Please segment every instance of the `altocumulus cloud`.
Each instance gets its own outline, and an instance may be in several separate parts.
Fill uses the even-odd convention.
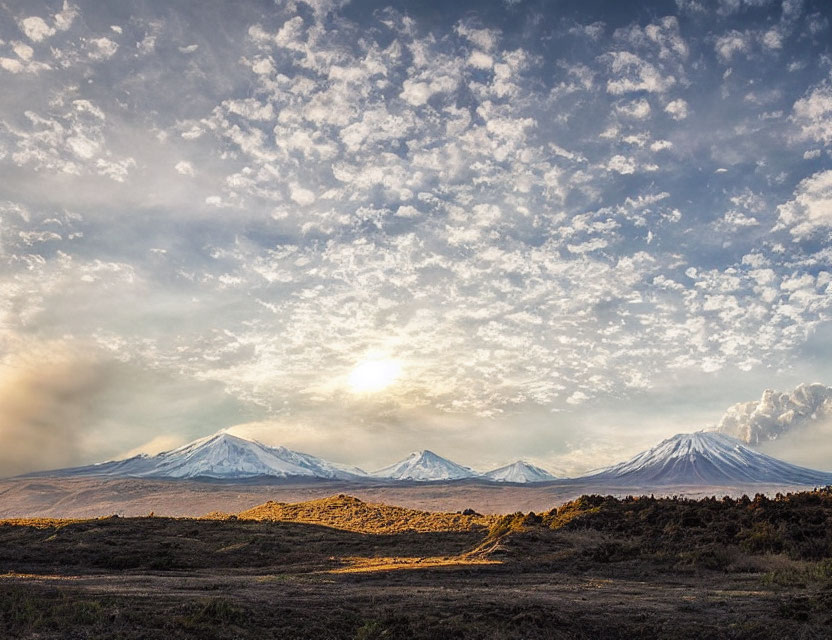
[[[7,178],[0,185],[0,340],[5,371],[43,356],[27,344],[87,344],[96,357],[151,377],[170,376],[197,398],[224,391],[221,427],[256,420],[299,448],[350,440],[369,444],[350,461],[372,466],[389,458],[372,440],[449,448],[477,465],[514,438],[516,453],[567,467],[567,453],[591,451],[595,464],[670,428],[653,421],[674,397],[683,423],[697,427],[704,415],[683,399],[693,392],[713,415],[759,386],[793,387],[796,375],[828,377],[828,366],[805,357],[807,340],[828,322],[832,301],[828,219],[831,128],[828,6],[824,2],[722,2],[717,13],[702,12],[696,2],[661,2],[594,9],[577,2],[492,3],[434,11],[382,2],[290,2],[277,4],[127,3],[116,9],[91,2],[8,2],[0,11],[0,167]],[[82,375],[49,374],[49,412],[94,426],[109,419],[82,409],[96,403],[99,366],[81,365]],[[401,374],[384,392],[363,396],[349,390],[349,374],[358,362],[377,353],[401,363]],[[629,423],[604,424],[603,441],[586,445],[580,433],[616,405],[639,406],[653,428],[638,442]],[[127,450],[165,435],[120,418],[118,448],[93,439],[66,461]],[[18,439],[43,419],[26,415],[35,401],[3,429]],[[201,435],[180,410],[165,426],[166,435]],[[117,393],[153,394],[123,375]],[[29,374],[8,374],[4,388],[28,388]]]

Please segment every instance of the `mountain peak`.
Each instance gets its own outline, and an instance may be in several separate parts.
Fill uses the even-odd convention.
[[[351,479],[367,475],[358,468],[329,462],[318,457],[281,447],[274,447],[225,432],[219,432],[193,441],[179,447],[154,456],[142,455],[131,458],[71,469],[63,470],[62,475],[130,476],[139,477],[191,478],[240,479],[260,477],[292,478],[297,477],[333,479]]]
[[[752,450],[737,439],[715,431],[698,431],[693,433],[678,434],[639,454],[631,459],[582,478],[586,480],[611,482],[628,486],[677,485],[728,485],[762,483],[807,485],[828,483],[832,478],[830,474],[793,465]]]
[[[485,473],[484,476],[496,482],[527,483],[543,482],[557,479],[553,475],[541,468],[521,459],[510,464]]]
[[[394,464],[379,470],[372,474],[377,477],[401,480],[425,481],[452,480],[471,477],[478,475],[470,469],[445,458],[427,449],[413,452],[404,459]]]

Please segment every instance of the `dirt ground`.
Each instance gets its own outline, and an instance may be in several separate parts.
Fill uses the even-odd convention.
[[[592,570],[576,575],[554,571],[517,573],[504,566],[461,567],[351,574],[308,573],[284,575],[277,566],[266,572],[200,570],[196,572],[165,574],[155,572],[97,573],[74,576],[5,576],[0,579],[3,599],[16,598],[48,613],[39,623],[8,629],[14,638],[46,638],[402,638],[829,638],[828,621],[814,618],[802,595],[763,588],[757,575],[615,576],[615,572]]]
[[[732,544],[718,546],[702,542],[741,509],[756,526],[784,516],[790,521],[828,517],[828,506],[812,503],[797,514],[792,503],[708,504],[707,509],[721,514],[712,527],[690,538],[677,531],[673,544],[662,545],[663,518],[690,517],[706,508],[696,503],[651,503],[645,506],[656,529],[618,527],[619,513],[634,503],[583,501],[547,516],[509,517],[463,530],[450,518],[456,530],[376,534],[299,522],[149,518],[106,518],[68,522],[32,521],[0,524],[0,637],[36,639],[81,638],[328,639],[668,638],[829,638],[832,625],[832,568],[826,558],[808,560]],[[585,515],[587,526],[575,527]],[[766,508],[768,520],[758,516]],[[804,550],[814,556],[816,546]]]

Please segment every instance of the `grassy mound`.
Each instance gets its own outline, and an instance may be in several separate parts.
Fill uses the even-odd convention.
[[[382,504],[368,503],[350,496],[340,495],[322,499],[298,503],[280,503],[272,501],[237,514],[238,520],[277,521],[316,524],[359,533],[388,534],[411,532],[462,532],[484,530],[491,526],[496,518],[492,516],[470,515],[455,513],[427,512]]]

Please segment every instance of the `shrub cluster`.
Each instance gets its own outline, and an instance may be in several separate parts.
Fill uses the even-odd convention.
[[[610,496],[590,495],[580,497],[542,515],[542,524],[550,528],[568,530],[590,529],[611,534],[619,538],[639,538],[645,550],[654,552],[667,551],[675,552],[693,548],[715,548],[721,545],[737,545],[750,554],[783,553],[794,559],[817,560],[832,557],[832,486],[812,491],[778,494],[773,499],[759,493],[753,497],[688,499],[677,497],[628,497],[621,499]]]

